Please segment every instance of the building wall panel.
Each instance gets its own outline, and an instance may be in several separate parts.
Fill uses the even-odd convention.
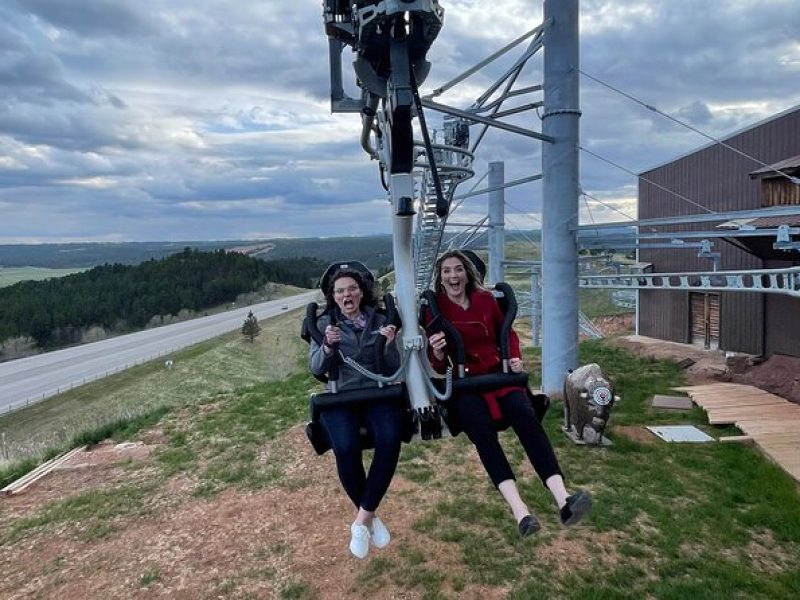
[[[764,353],[764,307],[765,295],[761,294],[740,292],[742,293],[722,293],[720,304],[720,349],[759,355]]]
[[[762,207],[761,182],[750,178],[749,173],[763,166],[716,143],[641,174],[639,181],[639,219],[751,209]],[[774,347],[792,347],[790,340],[768,341],[767,337],[777,335],[780,327],[765,327],[765,299],[763,295],[747,293],[722,293],[720,305],[720,348],[757,354]],[[727,144],[769,164],[800,154],[800,107],[726,139]],[[640,333],[675,341],[688,341],[689,315],[687,295],[673,292],[650,292],[640,295]],[[654,272],[710,271],[713,263],[708,259],[697,257],[697,249],[643,250],[639,252],[639,262],[652,263]],[[717,237],[713,250],[721,253],[720,269],[725,270],[764,269],[764,261]],[[714,223],[661,226],[656,231],[698,231],[714,229]],[[682,196],[677,196],[653,185],[652,181]],[[660,314],[665,317],[657,323]]]
[[[800,299],[784,295],[770,294],[765,297],[765,354],[770,355],[774,353],[800,357]],[[799,265],[800,261],[771,261],[766,264],[770,268],[785,268]]]
[[[690,339],[689,322],[689,292],[663,291],[640,291],[639,334],[650,337],[682,343],[689,343]]]

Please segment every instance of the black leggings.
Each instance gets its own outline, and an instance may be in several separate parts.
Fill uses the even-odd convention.
[[[460,394],[456,401],[457,417],[463,430],[474,445],[485,468],[495,487],[505,480],[514,480],[515,477],[498,439],[498,433],[484,398],[478,393]],[[498,399],[501,412],[504,418],[514,430],[522,445],[535,471],[543,483],[553,475],[563,475],[548,437],[537,418],[525,393],[521,391],[514,391]]]

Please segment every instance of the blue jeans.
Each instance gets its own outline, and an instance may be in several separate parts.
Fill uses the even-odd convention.
[[[356,507],[369,511],[376,510],[387,490],[394,474],[400,453],[402,420],[403,416],[401,407],[395,404],[377,403],[373,405],[363,405],[359,407],[340,407],[326,409],[320,416],[320,421],[330,441],[336,460],[339,478],[347,494]],[[360,428],[365,426],[374,441],[374,456],[367,475],[365,471],[362,456]]]

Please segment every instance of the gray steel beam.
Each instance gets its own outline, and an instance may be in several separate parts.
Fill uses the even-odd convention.
[[[489,228],[488,235],[488,283],[491,285],[504,280],[502,264],[504,258],[504,163],[497,161],[489,163],[488,187],[492,190],[489,194],[488,203]]]
[[[489,103],[476,108],[471,108],[470,111],[478,113],[487,111],[500,105],[506,100],[512,97],[540,91],[542,91],[543,86],[539,85],[535,85],[533,86],[529,86],[506,92],[499,98]]]
[[[490,184],[489,187],[478,190],[473,190],[467,193],[457,195],[453,197],[453,201],[462,200],[471,197],[476,196],[495,191],[495,189]],[[535,175],[511,181],[503,184],[501,189],[503,189],[542,179],[542,174],[537,174]]]
[[[438,96],[467,78],[507,52],[512,49],[526,39],[540,32],[544,25],[539,25],[505,46],[474,66],[438,88],[424,98],[430,98]]]
[[[423,106],[447,114],[449,114],[463,118],[467,120],[480,123],[543,141],[550,142],[554,142],[553,138],[548,135],[519,127],[490,118],[477,115],[473,113],[428,100],[422,99]]]
[[[578,241],[585,242],[595,240],[602,243],[618,241],[671,239],[694,238],[729,238],[752,237],[777,237],[779,233],[778,228],[766,228],[762,229],[739,229],[704,231],[651,232],[634,234],[628,236],[617,234],[610,234],[592,235],[590,230],[578,230]],[[790,227],[784,230],[790,235],[800,235],[800,227]]]
[[[767,208],[704,214],[683,215],[668,217],[605,223],[580,225],[575,229],[584,230],[606,229],[627,226],[638,226],[642,227],[653,226],[666,226],[693,223],[724,221],[731,221],[741,219],[748,219],[779,216],[800,216],[800,206],[780,206]]]

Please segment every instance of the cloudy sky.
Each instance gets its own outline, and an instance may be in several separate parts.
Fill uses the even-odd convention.
[[[358,116],[330,113],[327,43],[322,27],[320,0],[264,0],[257,2],[210,0],[4,0],[0,5],[0,243],[85,241],[211,240],[358,234],[390,231],[390,212],[376,168],[360,148]],[[581,5],[581,70],[714,136],[725,135],[800,103],[800,13],[796,0],[582,0]],[[706,140],[583,76],[581,80],[581,145],[636,173],[705,144]],[[435,88],[542,21],[540,0],[441,0],[446,12],[444,28],[429,55],[433,66],[422,92]],[[594,198],[635,215],[636,177],[582,152],[582,188]],[[539,142],[493,130],[480,147],[475,182],[491,160],[505,160],[507,180],[540,172]],[[508,223],[511,228],[535,226],[540,203],[540,183],[530,183],[508,192]],[[519,55],[513,53],[442,96],[444,102],[465,108]],[[621,216],[592,200],[582,209],[582,220],[620,220]],[[541,55],[533,58],[518,85],[541,84]],[[476,217],[486,208],[484,198],[465,203],[461,220]],[[538,115],[529,112],[515,121],[540,131]],[[429,112],[429,126],[439,128],[442,119]]]

